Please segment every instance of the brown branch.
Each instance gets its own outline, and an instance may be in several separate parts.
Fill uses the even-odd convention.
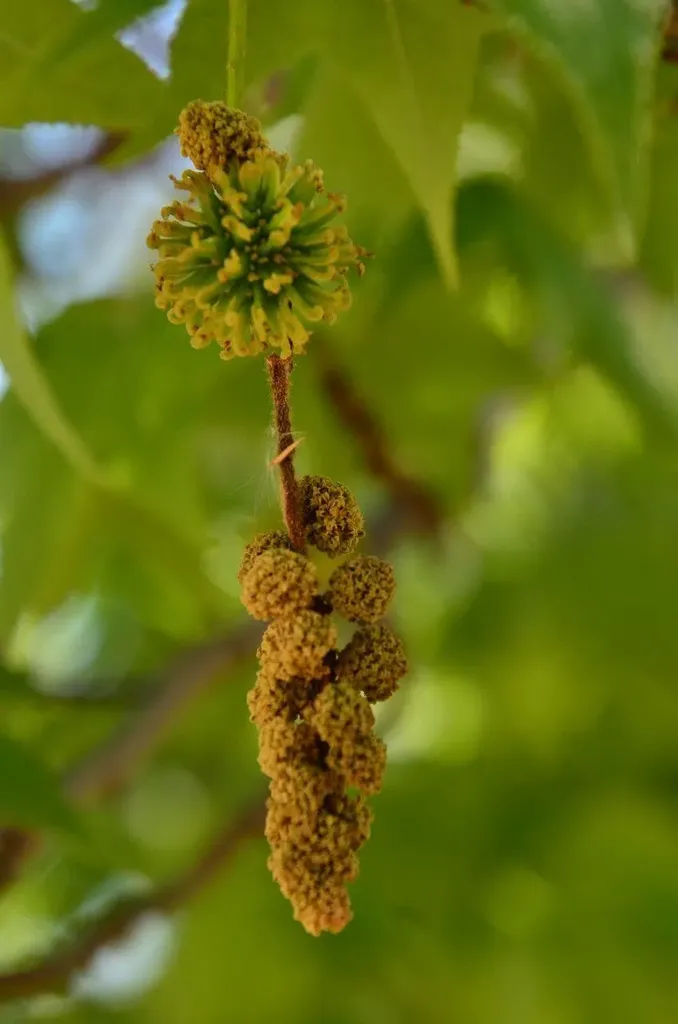
[[[4,218],[20,209],[30,200],[39,198],[72,173],[83,168],[101,164],[125,142],[128,136],[126,132],[110,132],[103,136],[94,149],[80,159],[66,163],[58,167],[29,178],[15,179],[0,179],[0,217]]]
[[[67,774],[64,780],[64,792],[75,804],[86,805],[100,797],[111,795],[129,781],[166,735],[187,706],[206,691],[218,675],[235,668],[238,663],[251,655],[260,637],[261,627],[253,623],[247,623],[224,636],[183,652],[172,662],[142,707],[131,713],[106,743],[89,754]],[[40,846],[40,837],[36,834],[15,828],[0,829],[0,894],[14,884],[27,860]]]
[[[30,201],[43,196],[69,175],[82,168],[100,164],[127,140],[127,132],[108,132],[100,141],[93,151],[82,158],[26,179],[0,179],[0,218],[4,231],[6,243],[12,264],[18,270],[24,269],[24,258],[19,242],[17,231],[18,219],[25,205]]]
[[[291,541],[295,549],[303,553],[306,546],[305,534],[299,489],[294,467],[294,454],[295,446],[292,430],[290,404],[289,398],[293,365],[291,357],[284,360],[274,354],[267,358],[267,366],[273,406],[277,443],[278,465],[280,470],[281,488],[281,501],[284,521]]]
[[[5,827],[0,830],[0,893],[15,884],[20,876],[26,861],[37,847],[39,841],[37,836],[31,832],[25,831],[17,827]]]
[[[210,687],[217,675],[226,672],[251,655],[261,634],[261,626],[247,622],[235,630],[213,641],[182,652],[164,673],[162,684],[153,692],[146,705],[131,716],[103,747],[97,749],[72,770],[65,779],[65,792],[75,802],[83,804],[116,791],[128,781],[171,729],[185,708]]]
[[[56,950],[34,966],[0,975],[0,1002],[23,999],[42,994],[67,993],[73,973],[85,969],[100,948],[125,936],[138,920],[149,912],[172,913],[197,895],[222,871],[232,862],[243,842],[262,833],[264,820],[264,797],[244,807],[239,815],[218,833],[194,864],[173,880],[159,887],[148,896],[123,901],[117,905],[66,948]]]
[[[352,435],[360,450],[367,468],[388,489],[395,507],[402,510],[412,529],[425,535],[438,533],[444,523],[444,512],[438,501],[425,485],[407,473],[399,466],[391,453],[383,429],[363,398],[357,391],[347,373],[335,360],[323,338],[323,347],[318,346],[320,365],[320,381],[338,418]]]

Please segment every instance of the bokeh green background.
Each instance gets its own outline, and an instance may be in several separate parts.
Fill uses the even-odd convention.
[[[249,0],[240,99],[294,155],[319,162],[330,188],[347,192],[352,235],[376,253],[343,321],[315,337],[296,368],[293,401],[300,470],[336,477],[354,489],[373,528],[369,544],[392,559],[400,582],[394,620],[411,654],[411,675],[378,720],[392,756],[353,898],[356,919],[342,935],[312,939],[299,928],[267,872],[264,839],[246,839],[211,883],[171,917],[153,914],[70,979],[70,992],[4,1004],[0,1019],[170,1024],[283,1021],[295,1024],[667,1024],[678,1016],[678,74],[662,54],[667,2],[604,0],[588,4],[495,0],[477,8],[450,0]],[[9,377],[0,406],[1,652],[0,818],[5,826],[35,830],[44,841],[0,901],[0,958],[5,971],[49,957],[126,895],[172,877],[192,863],[213,833],[261,796],[255,737],[243,700],[256,671],[253,657],[225,662],[209,686],[196,686],[115,790],[85,801],[61,785],[119,730],[132,728],[168,681],[167,666],[244,627],[235,574],[244,541],[279,521],[264,365],[255,359],[220,363],[215,350],[196,353],[155,307],[143,243],[154,211],[171,195],[164,176],[183,165],[169,134],[185,101],[224,96],[229,19],[228,0],[193,0],[178,10],[165,69],[143,63],[170,23],[148,21],[116,42],[118,31],[159,6],[147,0],[104,0],[85,13],[67,0],[25,0],[4,10],[0,43],[0,213],[4,235],[0,300],[0,356]],[[417,534],[387,483],[369,474],[359,440],[338,415],[322,382],[328,361],[358,391],[380,426],[395,464],[437,502],[440,529]],[[92,124],[101,130],[77,168],[50,166],[26,123]],[[61,132],[61,165],[72,163],[76,136]],[[98,145],[118,138],[100,162]]]

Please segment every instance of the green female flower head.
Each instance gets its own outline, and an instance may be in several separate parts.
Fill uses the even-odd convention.
[[[362,250],[350,240],[346,227],[335,222],[346,206],[342,196],[324,192],[322,173],[312,162],[289,168],[287,157],[264,150],[255,150],[251,160],[233,160],[223,169],[211,164],[209,174],[188,169],[174,184],[189,193],[189,199],[164,207],[146,242],[160,256],[153,268],[156,280],[156,305],[166,310],[171,323],[184,323],[194,347],[201,348],[216,340],[223,358],[276,352],[284,357],[303,351],[313,326],[322,321],[330,323],[351,303],[346,273],[352,266],[362,273]]]

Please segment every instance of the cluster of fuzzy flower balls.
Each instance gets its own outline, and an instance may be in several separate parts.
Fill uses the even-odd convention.
[[[248,699],[251,718],[259,730],[259,765],[271,781],[265,832],[271,848],[269,866],[283,893],[293,905],[295,917],[312,934],[340,931],[352,917],[346,884],[358,876],[357,852],[369,836],[372,816],[364,797],[380,792],[386,759],[385,745],[374,733],[374,716],[370,704],[390,698],[408,669],[402,643],[382,620],[395,591],[393,568],[377,557],[358,555],[340,563],[330,577],[327,592],[321,595],[316,567],[305,555],[293,550],[285,533],[274,531],[258,535],[246,548],[239,572],[243,603],[255,618],[269,622],[258,652],[261,669]],[[309,476],[300,481],[308,543],[332,557],[351,554],[363,534],[363,518],[348,489],[323,477]],[[337,632],[331,617],[333,611],[358,627],[342,651],[337,651]]]

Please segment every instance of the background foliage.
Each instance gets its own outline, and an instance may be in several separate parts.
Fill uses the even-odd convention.
[[[252,678],[256,633],[245,624],[234,575],[243,541],[278,521],[265,374],[254,359],[221,364],[212,350],[197,354],[154,306],[143,238],[181,160],[170,134],[186,101],[224,97],[229,17],[227,0],[195,0],[163,6],[153,0],[101,0],[93,10],[62,0],[27,0],[6,6],[0,37],[0,358],[7,374],[0,409],[0,705],[0,954],[3,970],[34,969],[24,992],[0,977],[1,1019],[180,1024],[276,1020],[327,1024],[665,1022],[678,1016],[678,638],[674,621],[678,598],[678,81],[667,0],[599,0],[595,3],[489,0],[477,6],[450,0],[249,0],[241,102],[298,158],[314,157],[331,187],[348,193],[351,235],[376,253],[348,315],[326,336],[319,332],[297,367],[294,398],[300,469],[337,477],[355,489],[372,523],[371,548],[389,551],[399,577],[397,623],[412,656],[411,676],[380,722],[392,756],[354,896],[356,919],[343,935],[313,941],[295,923],[265,869],[266,845],[243,825],[263,790],[243,696]],[[189,899],[156,899],[152,886],[194,870],[211,835],[234,828],[234,855]],[[379,432],[361,431],[329,383],[338,379],[364,402]],[[132,927],[113,949],[109,908],[132,906]],[[57,958],[93,929],[92,949],[71,964]],[[33,122],[91,126],[94,130],[36,128]]]

